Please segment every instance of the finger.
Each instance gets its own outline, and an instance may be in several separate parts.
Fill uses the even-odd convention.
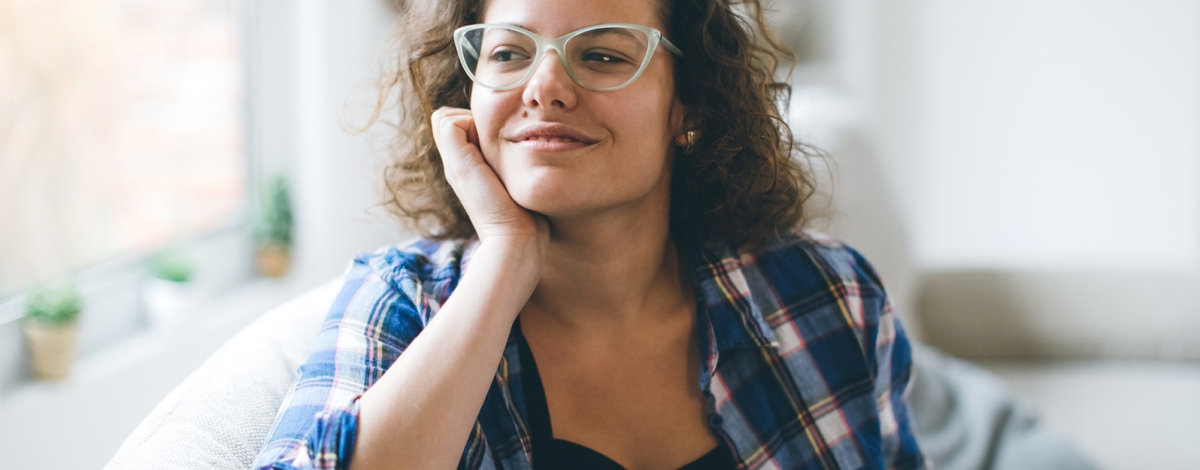
[[[438,129],[446,119],[450,119],[459,117],[465,114],[469,114],[470,111],[459,108],[445,107],[441,107],[432,114],[430,118],[430,122],[434,129]]]
[[[461,134],[456,134],[461,136],[465,141],[477,144],[478,140],[477,135],[473,137],[474,129],[474,122],[473,117],[469,114],[459,114],[458,113],[447,115],[444,120],[451,123],[457,128],[456,131],[461,131]]]
[[[440,149],[453,149],[455,155],[457,155],[456,162],[460,159],[477,164],[483,163],[483,158],[476,139],[470,139],[470,130],[474,127],[470,116],[451,116],[443,119],[440,128],[442,135],[439,144]]]
[[[445,137],[458,137],[462,140],[466,142],[468,129],[471,125],[471,117],[467,115],[444,113],[437,116],[438,120],[433,123],[436,131],[440,133]]]
[[[479,147],[480,144],[478,135],[478,131],[474,120],[472,115],[469,124],[468,122],[467,135],[467,141]]]

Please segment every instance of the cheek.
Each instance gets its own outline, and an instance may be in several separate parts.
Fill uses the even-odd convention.
[[[505,104],[499,95],[488,90],[477,88],[473,90],[470,104],[473,119],[480,142],[481,151],[486,159],[490,160],[498,155],[499,143],[499,132],[503,125],[506,114]]]
[[[670,149],[672,139],[669,128],[669,114],[660,96],[645,96],[641,99],[633,99],[614,104],[611,109],[620,110],[607,117],[609,122],[614,123],[614,142],[618,156],[628,156],[636,161],[627,163],[643,169],[649,166],[662,166],[664,156]]]
[[[641,95],[641,99],[631,99],[612,103],[608,108],[620,111],[603,116],[613,133],[613,146],[606,156],[605,162],[593,168],[597,180],[605,181],[598,189],[615,198],[639,197],[660,183],[663,178],[668,178],[671,146],[668,137],[667,115],[663,110],[656,96]]]

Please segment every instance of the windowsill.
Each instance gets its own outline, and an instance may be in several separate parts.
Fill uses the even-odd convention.
[[[173,328],[144,331],[79,360],[74,366],[69,378],[60,382],[30,382],[19,385],[0,398],[0,453],[5,467],[22,468],[100,468],[109,460],[123,441],[158,402],[228,339],[266,311],[319,285],[319,281],[294,279],[274,280],[260,279],[190,308]],[[71,442],[71,452],[62,453],[62,442]]]
[[[120,345],[147,334],[147,282],[151,276],[146,254],[130,254],[81,270],[73,276],[83,301],[83,311],[79,320],[79,335],[76,341],[76,355],[78,363],[88,363],[94,357],[111,350],[124,350]],[[201,234],[181,245],[197,262],[189,290],[196,305],[207,305],[224,294],[233,292],[252,280],[252,243],[241,223]],[[28,357],[21,330],[21,321],[25,308],[23,296],[17,295],[0,302],[0,397],[30,382],[25,370]]]

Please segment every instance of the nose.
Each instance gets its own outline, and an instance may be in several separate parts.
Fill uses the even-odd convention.
[[[573,109],[577,101],[575,84],[564,67],[557,51],[548,50],[525,86],[522,97],[526,106],[535,109],[546,107],[567,110]]]

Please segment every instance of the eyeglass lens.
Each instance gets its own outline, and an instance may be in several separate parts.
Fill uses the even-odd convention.
[[[650,39],[646,33],[636,29],[617,27],[608,27],[585,32],[570,38],[564,48],[569,71],[581,85],[591,88],[608,88],[621,86],[632,80],[649,52]],[[536,39],[522,32],[500,27],[483,27],[466,32],[459,44],[466,62],[476,81],[488,87],[501,88],[513,86],[527,75],[537,53]]]

